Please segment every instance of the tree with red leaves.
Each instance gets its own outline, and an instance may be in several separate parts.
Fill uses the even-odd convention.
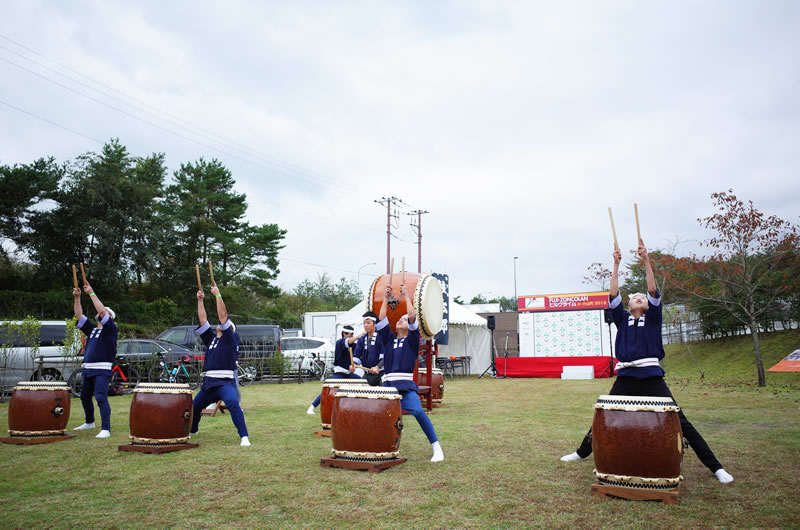
[[[739,200],[731,190],[710,195],[718,212],[708,217],[697,219],[702,226],[714,232],[713,237],[699,244],[710,249],[710,255],[704,258],[697,257],[668,259],[663,269],[670,285],[699,299],[715,304],[738,320],[750,330],[753,340],[759,387],[766,386],[759,342],[759,325],[768,315],[777,313],[796,296],[800,260],[798,256],[798,226],[774,216],[767,216],[755,208],[752,202]]]

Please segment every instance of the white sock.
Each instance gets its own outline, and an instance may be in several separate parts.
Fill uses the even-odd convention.
[[[241,439],[241,441],[240,446],[244,447],[248,447],[251,446],[248,436],[243,436]]]
[[[442,449],[440,445],[439,441],[437,441],[432,443],[433,455],[430,461],[435,462],[443,461],[444,457]]]
[[[723,484],[733,482],[734,478],[727,472],[721,468],[715,472],[715,476],[718,478],[719,482]]]
[[[190,435],[197,435],[198,433],[197,429],[196,431],[190,431]]]
[[[582,457],[576,452],[569,454],[561,457],[560,460],[565,462],[572,461],[581,461],[587,459],[583,457]]]
[[[307,410],[307,414],[312,415],[316,414],[315,413],[315,408],[313,404],[309,406],[309,407]]]
[[[101,430],[96,436],[96,438],[109,438],[110,436],[110,431],[106,430]]]
[[[74,430],[78,431],[79,430],[83,430],[94,429],[95,427],[95,423],[93,422],[91,423],[85,423],[73,429]]]

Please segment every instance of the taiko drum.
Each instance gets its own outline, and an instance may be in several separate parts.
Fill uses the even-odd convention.
[[[331,429],[331,419],[334,399],[337,389],[343,385],[368,385],[367,381],[363,379],[351,379],[338,378],[334,379],[326,379],[323,384],[323,388],[321,394],[321,427],[326,430]]]
[[[394,387],[366,387],[345,385],[339,388],[334,398],[332,418],[332,452],[336,458],[364,461],[386,461],[399,457],[399,446],[403,429],[401,399],[399,392]]]
[[[19,382],[13,389],[8,411],[9,436],[23,436],[27,437],[42,436],[56,436],[65,434],[66,429],[70,414],[70,390],[65,382]]]
[[[445,387],[443,373],[441,369],[432,368],[431,378],[433,383],[428,384],[427,368],[418,368],[418,380],[420,386],[431,386],[431,392],[432,402],[436,404],[441,404],[443,400],[443,395]],[[421,396],[420,399],[425,403],[425,398]]]
[[[392,331],[396,331],[396,325],[400,318],[408,313],[405,298],[400,296],[400,287],[404,280],[411,298],[421,334],[424,338],[430,338],[436,335],[440,329],[442,324],[444,306],[441,285],[437,279],[430,274],[405,272],[391,275],[383,275],[374,280],[368,293],[367,306],[378,315],[385,296],[385,288],[391,282],[393,293],[387,304],[387,315]]]
[[[655,489],[668,489],[676,487],[682,479],[681,468],[683,453],[683,437],[678,414],[679,408],[673,399],[662,397],[603,395],[597,399],[592,429],[592,444],[595,466],[595,473],[601,483],[625,487]]]
[[[153,383],[139,383],[134,390],[130,411],[130,439],[135,444],[151,444],[158,445],[181,444],[186,443],[189,439],[189,434],[192,418],[192,396],[190,387],[185,384]]]

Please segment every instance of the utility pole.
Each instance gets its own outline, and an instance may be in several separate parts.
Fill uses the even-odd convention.
[[[373,201],[380,204],[385,204],[387,208],[387,251],[386,274],[390,274],[391,246],[391,222],[392,218],[398,219],[397,212],[392,213],[392,206],[397,203],[401,203],[403,200],[393,196],[391,197],[383,197],[380,199]]]
[[[424,214],[430,213],[429,211],[419,210],[415,210],[417,211],[410,212],[406,215],[417,216],[416,225],[413,216],[411,220],[410,224],[413,230],[414,230],[418,237],[417,246],[418,244],[418,273],[422,273],[421,260],[421,248],[422,237],[421,220],[421,216]]]

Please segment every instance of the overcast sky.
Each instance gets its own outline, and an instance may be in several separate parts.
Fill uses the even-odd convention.
[[[515,255],[518,295],[593,291],[581,281],[594,260],[610,265],[613,242],[606,208],[612,207],[623,252],[636,247],[633,204],[638,202],[643,238],[650,248],[665,247],[673,239],[707,239],[696,219],[713,213],[710,193],[730,189],[765,212],[797,223],[800,203],[800,2],[792,1],[451,1],[276,2],[252,1],[204,2],[0,1],[0,164],[28,163],[43,155],[69,160],[117,136],[134,156],[163,151],[172,171],[188,160],[219,158],[233,173],[238,191],[247,193],[251,223],[275,223],[288,230],[278,283],[286,290],[321,273],[360,280],[362,290],[386,268],[386,209],[373,201],[391,195],[403,200],[391,253],[416,271],[417,246],[408,211],[429,210],[422,218],[423,270],[450,274],[452,295],[513,296]]]

